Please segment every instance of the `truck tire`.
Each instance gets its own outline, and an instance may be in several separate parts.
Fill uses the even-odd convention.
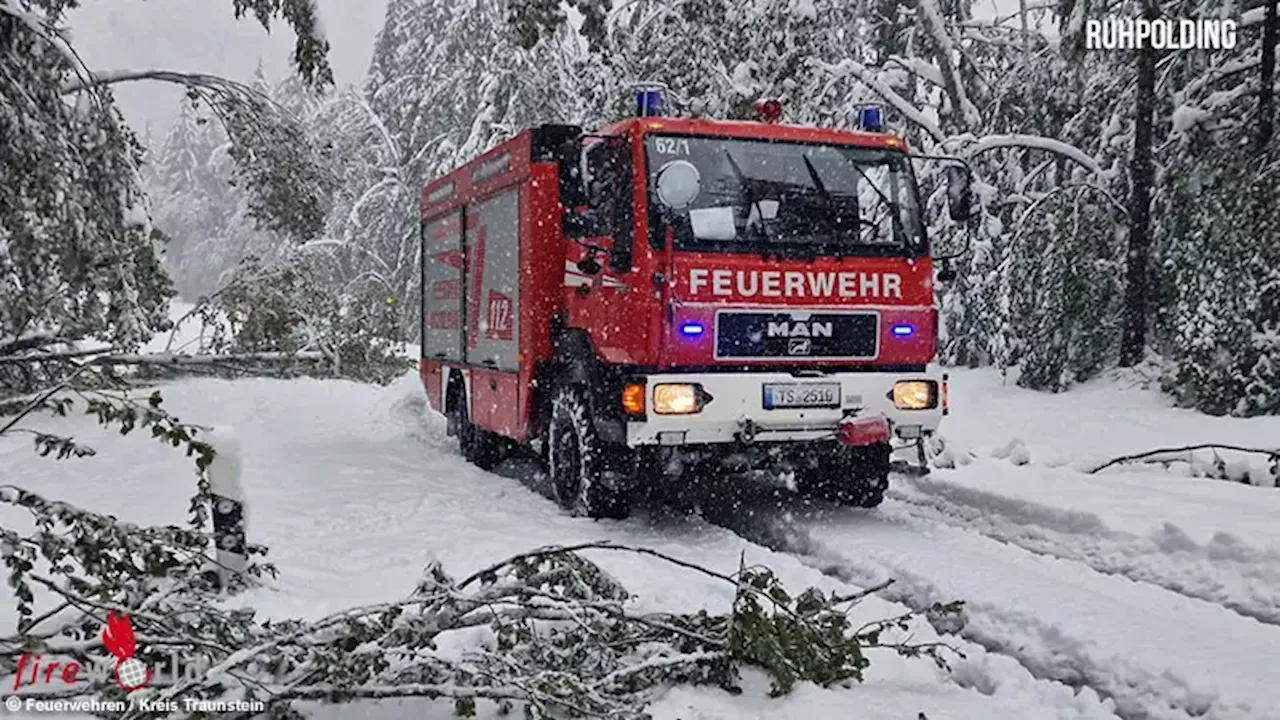
[[[575,515],[593,518],[623,519],[629,514],[628,489],[616,478],[623,450],[601,440],[594,426],[588,395],[579,385],[565,385],[558,388],[552,400],[548,446],[548,468],[555,499],[560,506]]]
[[[460,384],[455,391],[453,400],[449,405],[449,426],[454,429],[458,437],[460,452],[467,461],[484,470],[489,470],[496,466],[501,459],[501,443],[498,437],[486,430],[477,426],[470,421],[466,393]]]
[[[887,489],[892,449],[890,443],[879,443],[860,448],[837,447],[819,457],[816,467],[804,467],[796,470],[797,487],[801,492],[844,505],[865,508],[874,508],[882,503]]]

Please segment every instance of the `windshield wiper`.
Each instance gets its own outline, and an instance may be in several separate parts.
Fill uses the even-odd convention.
[[[734,174],[739,182],[744,196],[749,207],[754,207],[759,219],[758,225],[762,235],[767,242],[772,243],[773,239],[770,234],[764,217],[764,213],[758,199],[755,199],[747,178],[729,149],[724,147],[724,152]],[[750,228],[750,215],[748,211],[748,228]]]
[[[808,173],[819,195],[824,202],[827,215],[826,219],[838,229],[840,224],[835,206],[834,198],[825,185],[807,153],[803,153],[802,158]],[[833,238],[827,251],[839,258],[844,257],[844,244]]]
[[[906,249],[908,245],[905,230],[902,224],[898,204],[890,200],[875,184],[856,161],[850,163],[879,197],[885,207],[889,209],[893,225],[894,239]]]
[[[828,209],[832,208],[833,204],[833,200],[831,195],[827,189],[816,169],[812,163],[807,153],[801,156],[812,181],[816,189],[827,205]]]

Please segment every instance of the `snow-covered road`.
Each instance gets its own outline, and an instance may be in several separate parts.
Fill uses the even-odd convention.
[[[939,601],[966,600],[964,627],[941,627],[969,655],[947,674],[922,661],[875,655],[867,683],[848,689],[802,688],[788,698],[768,700],[760,687],[736,697],[704,688],[673,690],[654,707],[655,718],[691,720],[794,717],[891,719],[1030,718],[1221,719],[1280,720],[1280,686],[1270,680],[1280,648],[1280,536],[1265,520],[1280,517],[1280,491],[1143,471],[1087,476],[1064,467],[1016,466],[983,455],[1006,441],[999,433],[1018,424],[1003,417],[988,437],[976,437],[970,425],[962,441],[980,456],[968,465],[921,479],[896,478],[890,501],[873,512],[815,506],[774,490],[749,489],[702,520],[651,509],[626,522],[596,522],[563,516],[518,466],[502,469],[508,477],[478,471],[462,462],[412,377],[384,390],[339,382],[186,380],[165,387],[166,405],[187,420],[233,428],[242,442],[251,539],[267,544],[282,574],[277,584],[242,598],[272,616],[318,616],[347,606],[399,596],[410,587],[427,558],[437,557],[456,575],[531,546],[604,539],[643,545],[731,572],[740,561],[769,564],[789,586],[846,587],[894,577],[895,585],[857,610],[866,620]],[[73,433],[100,448],[99,457],[59,462],[35,459],[26,441],[0,440],[0,476],[11,483],[137,522],[170,523],[183,518],[192,483],[189,460],[144,438],[121,438],[73,417],[45,427]],[[727,590],[638,557],[602,555],[597,559],[633,591],[646,609],[685,611],[728,607]],[[421,702],[381,702],[378,716],[423,717]],[[326,717],[368,717],[374,708],[324,708]],[[1017,403],[993,403],[973,413],[1000,413]],[[921,622],[917,639],[929,639],[938,631]],[[1040,456],[1052,437],[1030,439]]]
[[[889,496],[901,504],[900,510],[918,519],[955,526],[1041,555],[1083,562],[1096,571],[1158,585],[1173,592],[1215,603],[1268,624],[1280,626],[1280,549],[1267,544],[1280,535],[1275,520],[1280,509],[1256,488],[1181,478],[1153,478],[1161,484],[1159,493],[1151,493],[1152,478],[1135,475],[1087,478],[1075,473],[1040,469],[1035,483],[1017,482],[1027,471],[988,461],[953,473],[940,472],[926,478],[902,477],[896,483]],[[1089,497],[1091,501],[1051,504],[1053,493],[1045,489],[1056,481],[1074,485],[1077,493]],[[1226,531],[1205,520],[1205,506],[1214,506],[1217,515],[1234,518]],[[1006,494],[982,488],[1001,477],[1013,486]],[[1124,521],[1136,511],[1149,510],[1137,523]],[[1168,501],[1181,491],[1189,491],[1181,505]],[[1155,494],[1163,501],[1163,508],[1146,508]],[[1102,516],[1082,508],[1090,505],[1104,512]]]
[[[921,609],[940,599],[959,598],[966,600],[965,622],[959,633],[991,650],[1013,656],[1037,676],[1092,689],[1115,699],[1120,716],[1155,720],[1280,718],[1280,698],[1272,681],[1274,669],[1266,660],[1280,648],[1280,627],[1260,623],[1214,603],[1190,598],[1156,585],[1096,571],[1086,563],[1034,553],[1013,544],[997,542],[958,523],[939,523],[932,513],[920,513],[914,506],[891,499],[876,513],[813,507],[793,499],[786,514],[728,512],[721,520],[744,536],[779,549],[790,549],[827,573],[863,586],[895,578],[885,596]]]

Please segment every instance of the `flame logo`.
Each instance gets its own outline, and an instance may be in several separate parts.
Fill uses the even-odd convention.
[[[113,611],[109,611],[107,625],[102,632],[102,641],[107,650],[117,658],[115,672],[117,683],[127,691],[139,689],[151,681],[151,669],[140,661],[133,657],[136,650],[136,638],[128,615],[118,615]]]
[[[109,652],[119,660],[124,660],[132,657],[136,649],[136,641],[130,620],[128,615],[118,616],[114,611],[109,611],[107,625],[102,632],[102,638],[104,645]]]

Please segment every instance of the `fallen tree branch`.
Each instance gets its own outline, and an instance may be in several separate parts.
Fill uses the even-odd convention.
[[[9,355],[23,351],[46,347],[50,345],[65,344],[70,345],[72,341],[59,335],[43,333],[37,333],[14,338],[7,338],[0,342],[0,356]]]
[[[11,503],[33,510],[43,531],[26,538],[8,530],[7,541],[20,562],[16,588],[32,583],[53,591],[57,612],[74,609],[59,632],[35,636],[23,631],[0,639],[0,666],[12,671],[25,653],[57,654],[87,665],[100,654],[102,617],[108,609],[130,615],[144,661],[159,662],[176,647],[194,671],[148,697],[154,703],[181,698],[263,700],[274,713],[293,713],[290,701],[317,700],[340,703],[361,699],[412,697],[450,700],[460,715],[473,715],[476,701],[489,701],[509,710],[521,703],[537,717],[570,716],[639,720],[654,691],[671,683],[738,687],[740,667],[760,667],[770,678],[776,695],[805,680],[824,686],[862,679],[869,662],[863,651],[880,650],[908,658],[927,658],[945,667],[944,655],[960,652],[935,638],[914,642],[909,625],[921,616],[911,612],[853,629],[846,607],[888,586],[887,582],[852,593],[828,595],[815,587],[793,596],[767,568],[742,566],[732,575],[646,548],[606,542],[540,548],[506,558],[458,582],[433,561],[408,598],[341,610],[319,620],[257,620],[252,612],[222,609],[219,598],[199,583],[201,559],[185,552],[205,537],[178,536],[172,528],[140,528],[12,489]],[[576,553],[589,550],[640,554],[734,586],[732,606],[724,613],[645,614],[628,607],[633,596],[600,567]],[[485,628],[492,639],[460,654],[436,652],[436,643],[448,636],[467,638],[475,628]],[[119,693],[108,675],[67,690],[77,696]],[[66,581],[29,572],[48,548],[49,562]],[[110,541],[84,548],[66,539],[90,530]],[[50,613],[24,614],[48,628]],[[928,611],[948,614],[960,608],[954,602]],[[125,718],[155,717],[150,713],[131,710]],[[161,557],[146,548],[168,548]],[[130,578],[114,576],[123,567]],[[154,570],[167,567],[163,580]]]
[[[442,684],[406,684],[400,685],[365,686],[344,688],[332,685],[315,685],[296,687],[281,687],[267,686],[273,701],[296,700],[370,699],[421,697],[430,699],[447,698],[478,698],[494,700],[525,700],[530,699],[526,691],[513,687],[483,687]]]
[[[82,349],[54,352],[43,352],[20,354],[12,354],[0,355],[0,365],[11,365],[44,362],[62,362],[69,361],[74,359],[109,353],[111,348]]]
[[[17,424],[30,414],[43,407],[59,392],[69,388],[84,368],[80,367],[69,377],[60,383],[42,392],[11,418],[0,429],[0,436],[16,427]]]
[[[283,352],[277,351],[249,353],[206,354],[160,353],[150,354],[109,354],[110,349],[80,350],[57,353],[44,353],[25,355],[15,355],[0,357],[0,365],[65,361],[77,358],[95,356],[83,363],[89,366],[129,365],[148,366],[183,366],[212,365],[221,363],[276,362],[293,360],[320,361],[327,359],[323,353],[316,351]]]
[[[1214,443],[1201,444],[1167,448],[1160,448],[1140,453],[1118,457],[1111,460],[1088,471],[1089,474],[1095,474],[1109,467],[1127,462],[1146,460],[1161,455],[1182,452],[1191,452],[1202,449],[1216,449],[1267,455],[1274,460],[1280,459],[1280,448],[1274,449],[1251,448],[1238,446]]]
[[[170,366],[207,365],[222,363],[266,362],[276,362],[296,360],[311,361],[321,361],[326,359],[324,353],[316,351],[282,352],[239,353],[204,355],[172,354],[174,353],[110,355],[92,359],[89,364],[100,365],[137,365]]]

